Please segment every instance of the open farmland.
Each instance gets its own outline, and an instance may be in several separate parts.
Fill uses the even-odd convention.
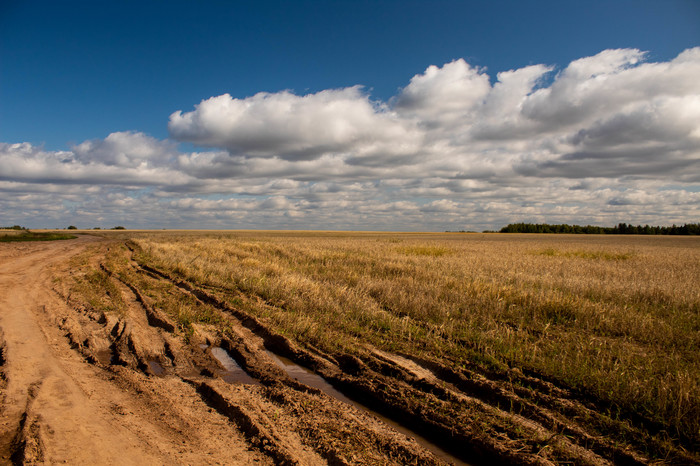
[[[76,353],[112,381],[145,397],[171,430],[181,421],[205,440],[181,432],[189,448],[216,451],[214,440],[236,435],[252,456],[245,461],[311,464],[426,464],[450,461],[543,464],[556,463],[597,464],[696,463],[700,461],[700,243],[699,238],[659,237],[283,232],[104,232],[102,240],[89,242],[69,259],[55,264],[52,285],[66,305],[47,310]],[[31,459],[32,433],[25,422],[12,448]],[[422,436],[418,444],[401,434]],[[175,459],[186,462],[192,459],[182,452]],[[202,456],[204,462],[224,459]]]

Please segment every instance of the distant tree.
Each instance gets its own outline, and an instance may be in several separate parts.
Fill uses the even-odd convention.
[[[66,228],[69,230],[77,230],[77,227],[73,225],[71,225]]]
[[[680,226],[674,224],[670,227],[645,225],[645,226],[620,223],[614,227],[584,226],[563,224],[557,225],[543,224],[517,223],[507,225],[500,230],[501,233],[557,233],[590,234],[614,234],[637,235],[700,235],[700,224],[687,224]]]
[[[116,226],[110,229],[114,230],[123,230],[127,229],[123,226]]]

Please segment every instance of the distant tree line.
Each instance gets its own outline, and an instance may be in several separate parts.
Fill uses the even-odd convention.
[[[615,227],[585,226],[562,224],[553,224],[512,223],[504,227],[499,231],[502,233],[553,233],[576,234],[615,234],[638,235],[700,235],[700,224],[696,223],[690,224],[666,226],[633,225],[624,223],[620,223]]]
[[[114,226],[116,227],[112,227],[111,230],[123,230],[127,229],[123,226]],[[74,230],[78,229],[76,226],[72,225],[71,225],[66,228],[69,230]],[[101,227],[94,227],[93,230],[101,230]]]

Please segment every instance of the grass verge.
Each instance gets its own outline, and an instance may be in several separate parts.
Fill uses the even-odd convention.
[[[0,233],[0,242],[16,242],[39,241],[48,241],[74,239],[78,237],[74,235],[59,233],[46,233],[24,232],[14,234],[4,234]]]

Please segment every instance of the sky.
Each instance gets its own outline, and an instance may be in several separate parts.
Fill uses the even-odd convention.
[[[480,1],[167,1],[0,1],[0,226],[107,228],[118,225],[133,228],[286,229],[425,231],[493,230],[514,222],[589,224],[611,226],[620,223],[664,225],[700,222],[700,0]]]

